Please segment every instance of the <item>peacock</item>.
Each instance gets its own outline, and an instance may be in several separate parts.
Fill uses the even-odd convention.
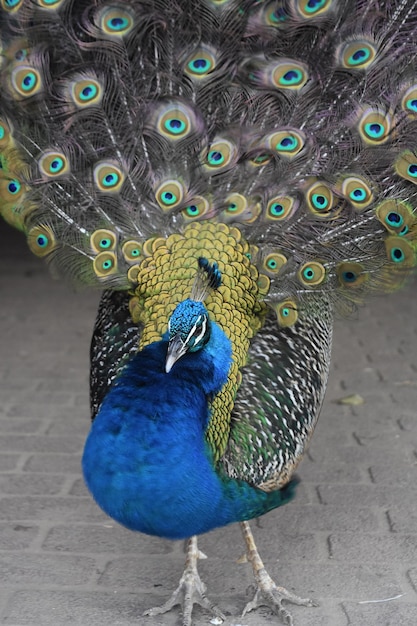
[[[185,571],[171,599],[148,612],[153,616],[181,604],[183,626],[191,626],[193,606],[197,602],[221,619],[225,616],[207,597],[197,569],[199,554],[196,535],[239,521],[256,582],[256,595],[243,612],[268,604],[284,623],[294,624],[286,602],[314,607],[312,600],[296,596],[271,580],[257,551],[248,521],[292,500],[297,486],[295,471],[306,450],[319,415],[329,370],[334,317],[349,315],[372,293],[391,293],[402,286],[417,264],[417,2],[410,0],[128,0],[1,0],[0,211],[5,220],[25,233],[30,251],[49,262],[53,274],[79,285],[103,290],[91,342],[91,428],[81,460],[85,481],[97,504],[117,522],[135,531],[188,542]]]

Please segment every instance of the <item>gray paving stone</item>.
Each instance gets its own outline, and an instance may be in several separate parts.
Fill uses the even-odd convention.
[[[22,585],[35,584],[41,586],[45,584],[62,585],[82,585],[87,584],[95,572],[96,566],[94,559],[79,556],[38,554],[32,554],[27,552],[8,554],[0,552],[0,582],[3,587],[11,587],[17,584]]]
[[[7,475],[0,476],[0,494],[9,494],[20,495],[24,494],[39,495],[51,495],[60,493],[65,482],[65,477],[61,475],[26,474],[21,474]]]
[[[0,550],[23,550],[29,548],[39,533],[39,528],[36,524],[24,523],[19,523],[12,521],[14,522],[0,523]]]
[[[138,533],[134,533],[118,525],[109,519],[106,524],[79,524],[75,526],[62,525],[51,528],[42,544],[43,550],[73,553],[111,553],[123,553],[147,555],[156,555],[172,553],[175,543],[153,537],[149,537]]]

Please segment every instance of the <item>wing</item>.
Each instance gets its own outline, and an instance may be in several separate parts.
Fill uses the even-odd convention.
[[[226,472],[230,476],[244,480],[267,491],[275,490],[287,482],[301,459],[316,424],[324,396],[330,365],[332,330],[332,315],[330,307],[324,307],[320,313],[299,319],[295,326],[277,329],[275,317],[270,314],[252,343],[249,352],[248,365],[241,370],[243,376],[232,414],[231,430],[227,449],[221,461]]]
[[[128,362],[130,356],[137,351],[141,328],[132,320],[129,310],[129,295],[124,292],[106,290],[103,294],[100,302],[93,333],[90,352],[91,363],[90,372],[90,404],[92,421],[94,419],[109,388]]]

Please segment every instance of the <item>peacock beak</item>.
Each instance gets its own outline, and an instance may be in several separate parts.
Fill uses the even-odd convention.
[[[168,346],[166,359],[165,368],[166,373],[169,373],[176,361],[182,357],[187,351],[187,344],[183,342],[180,334],[177,334],[169,341]]]

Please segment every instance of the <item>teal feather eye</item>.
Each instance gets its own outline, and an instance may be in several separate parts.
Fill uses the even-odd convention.
[[[215,57],[212,51],[207,48],[203,47],[196,50],[189,56],[185,62],[185,73],[194,79],[201,79],[214,70],[216,63]]]
[[[142,245],[137,241],[131,240],[124,242],[122,249],[122,253],[124,257],[127,262],[137,262],[142,254]]]
[[[292,326],[297,322],[298,318],[298,312],[296,302],[292,300],[285,300],[287,301],[280,302],[273,306],[276,312],[278,324],[282,327],[288,327]]]
[[[39,93],[42,87],[42,82],[40,72],[33,67],[19,65],[12,71],[11,78],[11,82],[12,86],[19,96],[28,97]]]
[[[220,150],[211,150],[208,154],[207,159],[208,163],[213,166],[218,166],[223,164],[225,160],[225,157]]]
[[[361,177],[357,176],[347,176],[338,183],[342,194],[356,210],[362,210],[371,204],[373,200],[373,193],[368,181]]]
[[[262,270],[267,272],[269,274],[277,274],[281,269],[287,262],[287,258],[282,254],[278,252],[274,252],[267,255],[264,259],[262,265]]]
[[[278,81],[281,86],[290,86],[299,85],[303,80],[303,73],[298,69],[290,69],[283,74]]]
[[[347,69],[358,70],[364,70],[370,67],[376,58],[377,52],[376,46],[370,41],[361,39],[348,42],[341,45],[336,53],[339,65]]]
[[[0,125],[0,142],[3,138],[4,139],[6,131],[5,132],[5,128],[1,123]]]
[[[316,286],[320,284],[324,281],[326,274],[325,268],[321,263],[315,262],[310,262],[305,264],[300,268],[298,273],[298,277],[301,283],[306,286]]]
[[[416,253],[412,244],[406,239],[404,237],[392,235],[385,240],[385,246],[388,260],[395,264],[399,264],[406,268],[410,268],[414,266],[416,261]]]
[[[405,202],[395,199],[388,199],[383,202],[375,209],[376,215],[379,220],[390,233],[404,237],[416,223],[413,207]]]
[[[174,135],[180,134],[184,134],[183,133],[186,128],[186,123],[182,120],[176,118],[172,118],[165,121],[164,125],[166,129],[167,130]]]
[[[328,11],[333,4],[333,0],[298,0],[296,3],[296,8],[299,14],[304,18],[314,18]]]
[[[208,211],[209,207],[209,203],[207,199],[201,196],[195,196],[190,203],[182,212],[183,217],[187,220],[191,220],[193,219],[202,217]]]
[[[273,6],[266,12],[265,19],[266,23],[271,26],[280,26],[284,22],[288,20],[288,15],[285,10],[283,6],[279,5],[277,6]]]
[[[269,211],[272,217],[282,217],[285,213],[285,208],[282,204],[277,202],[273,202],[269,208]]]
[[[99,82],[96,79],[90,78],[91,79],[83,78],[72,83],[70,87],[70,96],[72,101],[78,108],[82,108],[100,104],[103,96],[103,90]]]
[[[18,194],[21,189],[21,185],[19,181],[15,180],[13,180],[9,182],[7,186],[8,190],[11,195],[15,195]]]
[[[359,287],[365,283],[369,278],[369,274],[365,271],[363,266],[359,263],[353,262],[343,262],[338,265],[337,270],[337,275],[340,283],[343,287],[347,287],[349,289],[355,289]]]
[[[325,196],[321,194],[315,193],[316,194],[312,194],[311,198],[312,204],[314,208],[320,211],[324,211],[328,209],[329,204],[329,200]]]
[[[161,193],[161,199],[164,205],[169,206],[177,203],[178,199],[178,197],[173,192],[169,191],[165,191]]]
[[[298,205],[294,198],[290,196],[275,196],[268,201],[266,209],[266,218],[270,220],[282,220],[289,217],[294,212]]]
[[[391,250],[391,260],[396,263],[400,263],[404,261],[405,259],[404,251],[399,248],[395,247],[394,246]]]
[[[98,25],[104,34],[110,37],[122,37],[129,33],[134,26],[134,22],[130,13],[119,8],[107,8],[99,14]]]
[[[364,130],[367,136],[372,139],[378,139],[382,137],[384,133],[384,128],[381,123],[373,122],[364,125]]]
[[[268,148],[279,154],[280,157],[287,159],[291,159],[297,156],[301,152],[305,145],[306,140],[304,134],[300,131],[293,129],[288,129],[284,130],[279,130],[267,136],[265,142]]]
[[[18,10],[23,1],[24,0],[2,0],[1,4],[4,10],[9,12],[13,12]]]
[[[377,145],[385,142],[388,140],[391,128],[391,118],[389,115],[375,109],[369,109],[364,113],[359,121],[358,129],[361,137],[366,144],[371,145]]]
[[[333,207],[334,199],[333,193],[329,187],[323,182],[317,181],[310,186],[306,191],[306,199],[308,207],[313,214],[320,215],[327,215]]]
[[[307,66],[299,62],[290,60],[282,60],[270,66],[270,73],[271,77],[270,80],[273,86],[279,89],[299,90],[307,83],[309,76]]]
[[[105,251],[114,250],[117,242],[117,238],[114,232],[110,230],[106,229],[98,229],[92,233],[90,240],[91,247],[95,253],[99,253]]]
[[[97,95],[98,91],[98,87],[95,83],[90,83],[81,89],[79,96],[81,101],[86,102],[90,101],[91,100]]]
[[[413,85],[407,89],[404,94],[401,100],[401,105],[403,110],[407,113],[410,118],[415,119],[417,112],[417,85]]]
[[[117,270],[117,260],[116,255],[112,252],[102,252],[94,258],[93,267],[94,271],[98,278],[103,278],[116,272]]]
[[[158,203],[160,207],[164,210],[170,210],[176,207],[182,203],[184,196],[184,189],[180,182],[174,180],[170,180],[161,184],[157,189],[155,195]]]
[[[417,185],[417,153],[410,150],[406,150],[399,155],[396,160],[394,164],[394,168],[397,174],[401,177]]]
[[[162,107],[157,120],[157,129],[163,136],[170,140],[179,140],[189,135],[195,125],[194,122],[194,116],[191,110],[179,104],[175,106],[171,105]]]
[[[36,256],[43,257],[50,253],[56,246],[56,241],[52,230],[47,226],[36,226],[29,230],[27,238],[28,247]]]
[[[406,101],[406,108],[410,111],[417,113],[417,98],[413,98]]]
[[[395,211],[392,211],[386,216],[385,220],[388,226],[391,226],[397,228],[403,225],[404,221],[402,217],[399,213]]]
[[[211,144],[205,156],[205,167],[210,170],[223,168],[229,165],[235,157],[237,151],[235,146],[229,140],[218,140]]]
[[[38,162],[40,173],[46,178],[52,178],[64,175],[69,172],[69,164],[66,156],[62,153],[55,152],[51,151],[46,151],[40,158]]]
[[[94,169],[94,180],[97,187],[100,191],[107,193],[116,193],[120,191],[125,179],[125,175],[121,169],[113,163],[104,162],[103,163],[97,164]]]

